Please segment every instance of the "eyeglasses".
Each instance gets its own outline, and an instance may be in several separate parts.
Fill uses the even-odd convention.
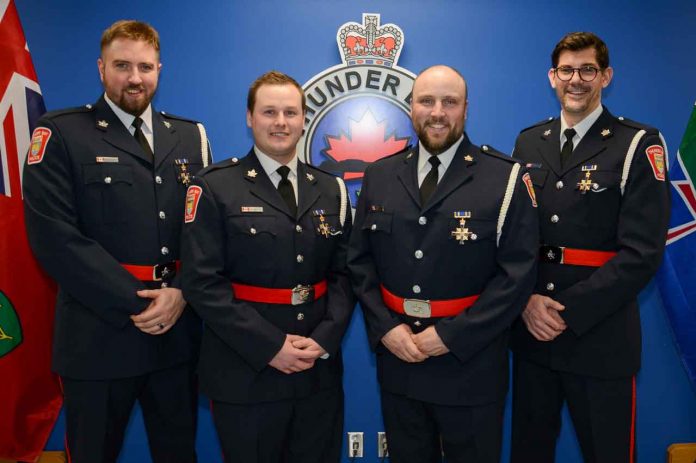
[[[562,81],[571,81],[576,71],[578,72],[580,79],[585,82],[589,82],[593,81],[596,77],[600,69],[590,65],[577,68],[569,67],[562,67],[554,68],[554,72],[557,78]]]

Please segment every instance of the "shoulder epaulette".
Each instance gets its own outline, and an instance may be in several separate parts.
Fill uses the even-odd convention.
[[[41,117],[48,119],[65,115],[90,112],[94,110],[93,105],[89,104],[82,106],[62,109],[51,111],[46,113]]]
[[[377,162],[395,157],[411,152],[411,153],[415,153],[414,146],[412,145],[407,145],[405,148],[392,154],[385,156],[381,158],[374,162]],[[407,155],[406,159],[410,159],[410,155],[411,154]]]
[[[240,164],[240,160],[236,157],[231,157],[233,158],[226,159],[212,164],[206,167],[200,171],[197,175],[199,176],[203,176],[210,172],[230,167],[234,167]]]
[[[554,117],[549,117],[538,122],[520,131],[520,133],[522,133],[534,128],[546,125],[554,121]]]
[[[322,173],[328,175],[332,177],[338,177],[339,175],[335,173],[329,171],[315,165],[309,164],[304,164],[308,169]]]
[[[514,163],[519,161],[497,150],[489,145],[483,144],[480,148],[481,153],[500,159],[510,162]]]
[[[658,130],[655,128],[621,116],[617,118],[617,119],[620,124],[639,130],[654,131]]]
[[[198,124],[198,121],[180,116],[168,113],[164,111],[160,111],[160,114],[164,117],[168,119],[170,119],[182,121],[194,124]]]

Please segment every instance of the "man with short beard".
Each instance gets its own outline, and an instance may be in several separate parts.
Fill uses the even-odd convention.
[[[367,167],[361,190],[348,259],[354,289],[364,311],[370,344],[376,350],[383,414],[392,463],[428,463],[441,461],[441,450],[448,462],[498,463],[500,457],[503,405],[508,386],[508,336],[510,324],[518,316],[533,287],[539,227],[530,179],[518,163],[487,146],[473,146],[464,132],[467,106],[466,82],[458,71],[446,66],[434,66],[423,71],[414,82],[410,117],[420,139],[419,146],[380,160]]]
[[[45,114],[37,123],[24,171],[23,188],[28,238],[37,259],[58,284],[52,368],[61,376],[66,416],[66,450],[72,463],[116,462],[134,402],[138,400],[142,408],[153,462],[196,462],[195,443],[197,399],[194,368],[200,334],[200,321],[182,297],[179,281],[179,237],[183,220],[185,192],[192,175],[211,160],[203,125],[175,116],[155,112],[151,105],[161,70],[159,36],[152,26],[138,21],[118,21],[103,32],[98,67],[105,92],[95,104]]]
[[[514,367],[513,380],[513,424],[511,462],[518,463],[553,463],[556,443],[561,427],[560,409],[566,401],[584,458],[587,463],[631,463],[635,461],[636,374],[640,366],[640,323],[637,295],[657,271],[663,254],[669,217],[669,184],[666,180],[666,149],[658,130],[611,114],[601,103],[601,93],[614,76],[605,42],[592,33],[578,32],[565,35],[552,52],[552,66],[547,75],[561,105],[561,118],[546,120],[522,131],[517,140],[514,155],[528,164],[539,202],[541,239],[539,271],[535,290],[513,332]]]

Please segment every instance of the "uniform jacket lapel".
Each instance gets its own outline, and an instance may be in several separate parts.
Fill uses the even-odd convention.
[[[298,161],[297,168],[298,197],[298,218],[303,216],[318,199],[320,195],[319,190],[317,187],[317,179],[309,173],[305,164]]]
[[[107,143],[148,163],[152,163],[150,156],[144,153],[138,143],[121,121],[111,109],[102,96],[95,105],[95,127],[99,130],[103,132],[103,138]]]
[[[286,204],[261,165],[253,148],[252,148],[246,157],[241,160],[241,166],[244,170],[244,178],[250,185],[249,191],[253,195],[272,206],[274,208],[294,219],[290,213]]]
[[[554,120],[549,129],[543,132],[540,136],[544,142],[539,144],[538,147],[539,155],[543,158],[544,164],[550,168],[557,176],[560,176],[563,170],[561,167],[560,158],[560,152],[561,148],[560,143],[560,128],[561,126],[560,119]]]
[[[418,147],[415,147],[404,155],[403,163],[397,171],[396,173],[397,177],[417,207],[420,207],[420,195],[417,178]]]
[[[564,173],[575,168],[579,165],[594,157],[607,148],[607,141],[613,132],[614,118],[605,107],[603,112],[591,127],[571,154],[570,160],[563,170]],[[605,136],[601,133],[608,129]]]
[[[468,181],[473,174],[471,167],[475,164],[475,161],[466,161],[464,156],[470,156],[475,160],[477,156],[480,156],[480,150],[471,144],[466,134],[464,134],[464,138],[443,177],[438,184],[432,195],[424,206],[423,212],[426,212],[448,196],[463,184]]]
[[[164,123],[165,121],[159,112],[152,110],[152,118],[154,145],[155,168],[158,168],[174,149],[179,142],[179,139],[174,125],[170,124],[168,128]],[[183,153],[189,156],[195,156],[197,153]]]

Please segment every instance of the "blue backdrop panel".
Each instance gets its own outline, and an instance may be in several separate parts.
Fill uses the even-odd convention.
[[[155,107],[205,122],[216,160],[246,153],[252,140],[245,123],[245,98],[250,81],[271,68],[289,73],[302,83],[324,70],[341,63],[335,39],[338,27],[349,21],[361,22],[363,12],[380,13],[382,23],[394,23],[403,29],[406,41],[398,65],[415,73],[427,66],[441,62],[457,67],[469,81],[468,133],[476,144],[487,143],[509,153],[519,130],[560,111],[547,79],[551,48],[565,32],[591,29],[607,41],[615,73],[612,85],[604,92],[604,101],[615,115],[623,115],[659,127],[675,153],[696,97],[696,60],[692,57],[696,38],[696,2],[663,1],[650,3],[593,1],[567,2],[497,0],[488,2],[444,0],[431,1],[401,0],[362,1],[286,0],[184,2],[180,1],[145,2],[129,0],[107,2],[18,0],[17,5],[31,50],[48,110],[94,102],[101,91],[96,65],[101,31],[116,19],[135,18],[150,22],[161,32],[163,69]],[[640,296],[644,337],[643,368],[638,378],[638,455],[643,462],[663,461],[667,446],[673,442],[696,441],[696,399],[677,356],[657,288],[652,282]],[[361,313],[357,309],[344,343],[346,403],[346,431],[365,431],[365,462],[377,462],[376,435],[382,428],[374,359],[368,348]],[[198,444],[200,462],[221,462],[221,458],[206,399],[201,396]],[[120,462],[150,462],[140,411],[133,415]],[[582,460],[566,414],[558,447],[559,462],[578,463]],[[60,420],[49,442],[48,449],[62,449],[64,425]],[[507,410],[503,461],[507,461],[509,448],[509,414]]]

